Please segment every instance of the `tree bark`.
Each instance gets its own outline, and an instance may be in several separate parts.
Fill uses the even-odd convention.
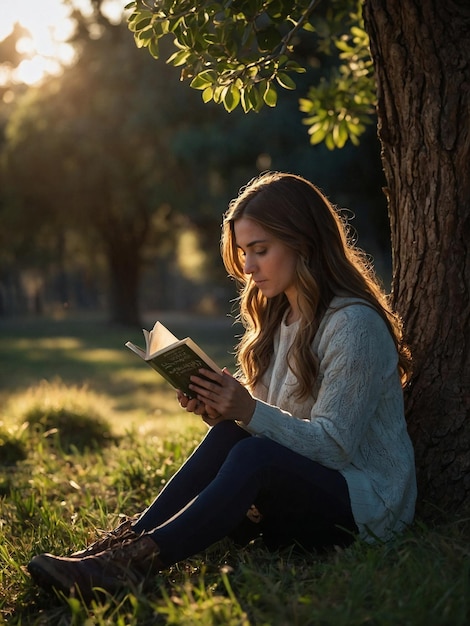
[[[406,334],[413,352],[414,374],[406,393],[406,414],[415,449],[420,500],[446,510],[459,510],[470,505],[470,133],[470,6],[467,0],[364,0],[365,27],[369,35],[378,89],[378,128],[387,187],[393,256],[393,300],[405,323]]]

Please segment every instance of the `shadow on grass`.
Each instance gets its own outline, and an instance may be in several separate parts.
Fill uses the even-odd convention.
[[[51,380],[58,377],[67,384],[79,384],[86,380],[96,391],[115,396],[128,392],[132,385],[142,383],[142,373],[149,367],[139,361],[123,346],[128,339],[142,346],[143,340],[141,329],[131,329],[106,323],[102,318],[84,317],[58,320],[42,318],[9,319],[0,321],[0,392],[11,393],[32,386],[44,379]],[[167,314],[159,317],[179,338],[190,336],[197,342],[221,365],[233,369],[233,348],[237,331],[228,318],[209,318]],[[161,383],[154,372],[147,380]],[[155,321],[149,321],[146,327],[150,329]]]

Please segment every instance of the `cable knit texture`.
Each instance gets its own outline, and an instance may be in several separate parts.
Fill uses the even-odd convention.
[[[295,377],[287,364],[287,354],[298,328],[298,322],[287,326],[284,319],[275,339],[274,356],[268,370],[253,392],[257,399],[255,412],[247,428],[252,434],[268,437],[303,455],[328,467],[340,471],[347,481],[353,514],[362,538],[368,541],[390,538],[413,520],[416,496],[414,454],[404,418],[403,395],[397,368],[398,358],[394,343],[382,318],[365,301],[337,296],[332,302],[320,325],[311,347],[319,359],[319,374],[309,399],[300,402],[294,395]]]

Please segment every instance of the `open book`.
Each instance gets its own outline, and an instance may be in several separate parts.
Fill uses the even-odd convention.
[[[198,369],[203,368],[212,370],[221,375],[222,371],[208,355],[190,338],[179,340],[162,324],[158,320],[151,331],[143,330],[146,346],[145,350],[128,341],[125,345],[143,359],[175,388],[180,390],[189,397],[193,397],[193,393],[189,387],[191,375],[199,375]]]

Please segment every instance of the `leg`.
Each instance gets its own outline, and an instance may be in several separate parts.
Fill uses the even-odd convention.
[[[309,548],[340,543],[344,545],[352,541],[353,535],[357,530],[352,516],[347,485],[340,473],[326,468],[268,439],[249,437],[238,442],[232,449],[213,481],[191,502],[171,519],[149,533],[160,548],[160,557],[163,563],[169,565],[199,552],[234,531],[245,518],[247,510],[255,502],[264,517],[262,527],[272,548],[287,543],[298,542]],[[337,530],[337,525],[342,526],[347,532]]]
[[[127,518],[114,529],[105,533],[88,547],[72,554],[73,558],[80,558],[92,555],[120,544],[158,526],[172,517],[189,503],[215,476],[233,445],[242,439],[249,437],[248,433],[232,422],[224,422],[211,429],[198,447],[168,483],[152,504],[144,513]]]
[[[174,476],[149,508],[140,517],[135,523],[131,518],[87,548],[69,557],[58,557],[48,554],[44,554],[34,557],[28,565],[29,571],[38,584],[47,589],[55,588],[68,594],[73,590],[79,589],[84,598],[88,601],[95,597],[94,587],[101,587],[112,593],[126,584],[133,586],[140,583],[148,573],[161,569],[165,566],[159,558],[159,549],[155,541],[145,534],[146,530],[152,529],[166,521],[195,498],[200,491],[214,478],[232,448],[240,441],[252,436],[233,422],[224,422],[212,428],[198,447]]]
[[[336,542],[335,527],[340,525],[347,529],[348,541],[357,530],[352,516],[346,483],[340,473],[325,468],[272,441],[249,436],[239,438],[232,447],[216,476],[184,509],[149,533],[94,555],[75,559],[44,554],[33,558],[28,567],[31,574],[42,587],[61,589],[66,593],[78,588],[86,598],[92,598],[96,588],[102,588],[112,593],[123,586],[141,584],[147,576],[206,548],[238,527],[252,503],[256,503],[266,519],[263,523],[271,538],[278,543],[298,541],[309,547]],[[348,542],[343,536],[342,544]]]
[[[161,492],[133,526],[134,532],[139,533],[154,529],[171,518],[185,507],[214,479],[230,451],[239,441],[252,436],[233,422],[221,422],[209,430],[206,436],[192,454],[171,479]]]

